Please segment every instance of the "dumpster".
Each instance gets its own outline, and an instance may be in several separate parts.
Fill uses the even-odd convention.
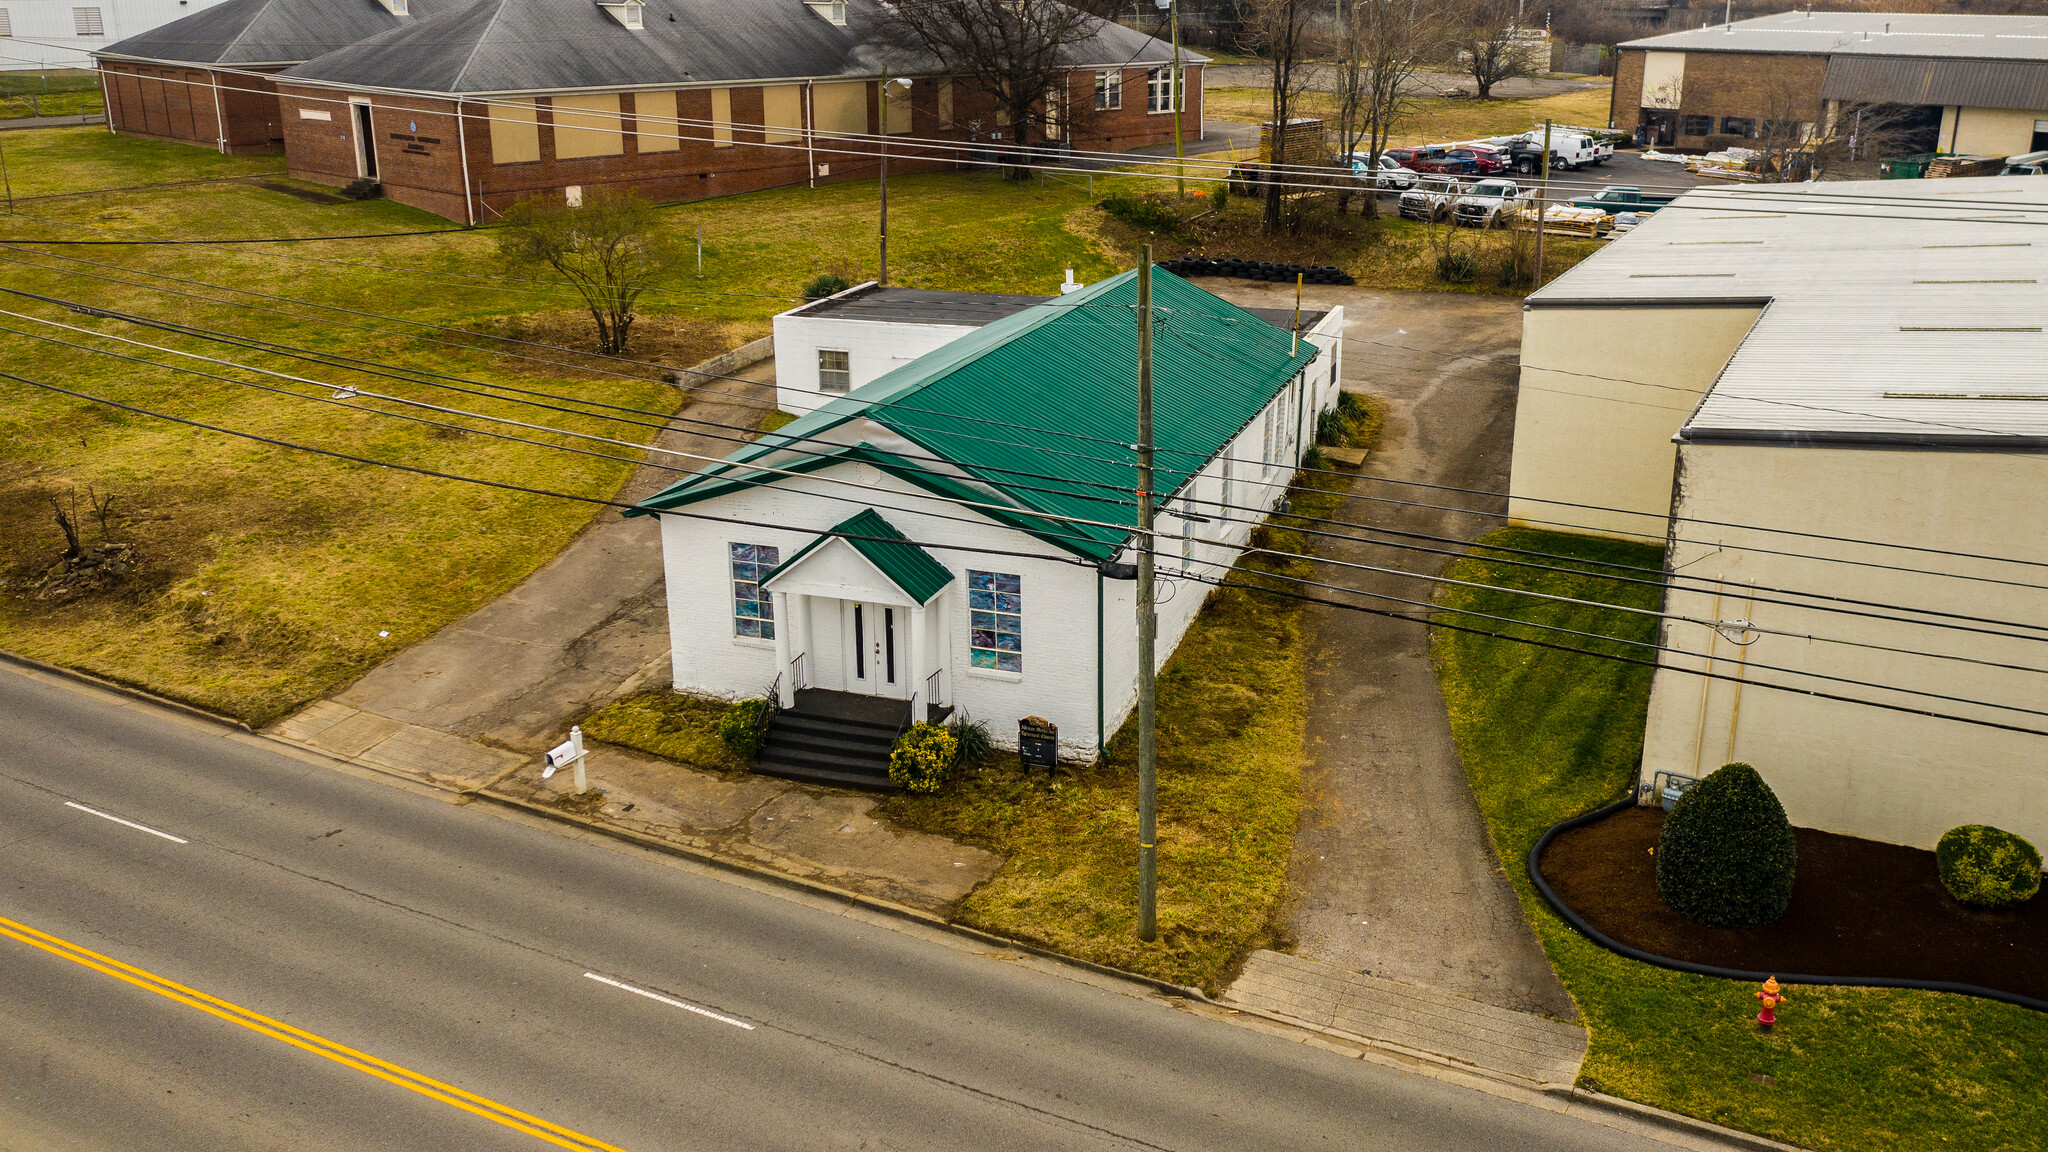
[[[1930,152],[1880,160],[1880,173],[1882,179],[1916,179],[1924,176],[1929,163],[1944,154],[1937,152]]]

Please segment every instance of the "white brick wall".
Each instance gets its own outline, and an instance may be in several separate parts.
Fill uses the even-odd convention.
[[[785,560],[831,525],[871,506],[956,575],[945,614],[945,634],[934,639],[949,673],[950,693],[945,700],[988,722],[1000,742],[1013,745],[1016,720],[1035,713],[1059,724],[1064,754],[1086,760],[1098,751],[1096,599],[1100,591],[1104,627],[1101,729],[1112,736],[1136,703],[1135,584],[1100,578],[1093,568],[1065,562],[1057,548],[928,494],[866,464],[846,464],[679,510],[776,526],[752,528],[667,515],[661,517],[675,684],[679,689],[737,696],[761,695],[777,675],[774,643],[734,637],[728,542],[775,545]],[[1263,413],[1189,483],[1202,524],[1162,515],[1158,659],[1162,668],[1211,591],[1180,561],[1180,529],[1194,529],[1193,573],[1215,580],[1229,572],[1253,528],[1227,519],[1253,513],[1220,510],[1223,455],[1255,462],[1263,449]],[[970,568],[1017,573],[1023,580],[1024,674],[1016,676],[969,669],[965,571]],[[1284,388],[1268,408],[1276,413],[1275,455],[1292,446],[1296,456],[1312,442],[1316,415],[1335,401],[1341,309],[1309,337],[1325,353],[1308,367],[1300,393]],[[846,689],[841,602],[812,599],[807,669],[812,686]],[[1235,463],[1231,504],[1268,509],[1283,495],[1291,470],[1283,458],[1271,468]],[[1046,558],[1029,560],[964,550],[982,547]]]
[[[785,313],[774,318],[777,404],[782,410],[802,415],[810,412],[837,395],[820,392],[818,350],[832,349],[848,351],[852,390],[856,389],[974,330],[970,327],[933,324],[912,324],[836,318],[830,315],[810,317]]]

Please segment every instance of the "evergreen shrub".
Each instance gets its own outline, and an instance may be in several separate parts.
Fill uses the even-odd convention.
[[[2041,889],[2043,860],[2038,850],[2023,838],[1995,827],[1974,824],[1955,827],[1941,837],[1935,853],[1941,884],[1961,903],[1990,908],[2007,907],[2026,902]]]
[[[805,287],[802,294],[807,299],[815,300],[834,295],[851,287],[851,283],[836,274],[826,273],[816,277]]]
[[[1722,766],[1684,794],[1664,824],[1657,850],[1656,883],[1665,905],[1697,922],[1712,927],[1755,927],[1773,923],[1784,915],[1791,898],[1796,866],[1796,841],[1783,805],[1753,767],[1742,762]]]

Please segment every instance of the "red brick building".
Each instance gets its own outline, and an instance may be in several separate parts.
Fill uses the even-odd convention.
[[[1829,132],[1844,109],[1883,104],[1899,110],[1908,138],[1896,145],[1901,152],[1940,151],[2008,155],[2048,149],[2048,17],[1796,11],[1622,43],[1619,47],[1611,107],[1611,125],[1657,147],[1717,149],[1767,133],[1772,122],[1796,124],[1804,134]]]
[[[220,4],[118,42],[94,54],[101,76],[110,126],[117,133],[196,144],[233,154],[281,152],[285,144],[274,82],[268,76],[369,37],[460,5],[458,0],[227,0]]]
[[[878,47],[884,39],[875,0],[808,3],[738,0],[668,9],[631,0],[479,0],[464,9],[381,35],[289,70],[277,80],[290,175],[334,185],[373,181],[385,197],[470,224],[494,219],[519,200],[538,195],[578,197],[596,187],[627,186],[654,200],[681,200],[789,185],[874,178],[883,133],[882,58],[896,58],[887,118],[892,168],[901,171],[998,162],[1013,135],[966,81],[933,76],[901,51]],[[1065,54],[1071,69],[1047,128],[1062,148],[1115,151],[1172,142],[1170,45],[1106,22]],[[1184,85],[1191,98],[1181,117],[1190,140],[1200,134],[1200,57],[1188,54]]]

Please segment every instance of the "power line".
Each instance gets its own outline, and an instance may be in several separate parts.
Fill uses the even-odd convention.
[[[697,520],[785,530],[788,526],[655,508],[592,497],[586,497],[442,472],[388,461],[356,456],[226,428],[149,410],[1,371],[0,376],[52,392],[198,428],[281,447],[442,479],[471,483],[538,496],[560,498]],[[1755,680],[1744,680],[1756,688],[1781,691],[2026,734],[2048,736],[2048,731],[1882,702]],[[1716,679],[1736,679],[1707,670],[1693,670],[1586,649],[1578,649],[1505,634],[1486,633],[1463,626],[1443,624],[1454,631],[1471,632],[1557,650],[1570,651],[1631,664]],[[1432,621],[1359,605],[1345,604],[1250,584],[1230,584],[1227,579],[1201,582],[1322,603],[1338,607],[1430,625]],[[1007,550],[936,544],[918,544],[923,547],[1054,561],[1081,566],[1093,566],[1075,558],[1015,552]],[[2033,711],[1964,698],[1945,698],[1977,706],[2016,711]],[[1937,695],[1882,685],[1862,685],[1886,691],[1932,696]],[[1809,672],[1792,670],[1793,674],[1810,678],[1839,679]],[[1534,622],[1517,621],[1524,627],[1551,628]],[[851,538],[868,539],[855,534],[826,532]],[[1702,654],[1672,649],[1675,654],[1698,656]],[[1618,643],[1630,643],[1619,638],[1607,638]]]

